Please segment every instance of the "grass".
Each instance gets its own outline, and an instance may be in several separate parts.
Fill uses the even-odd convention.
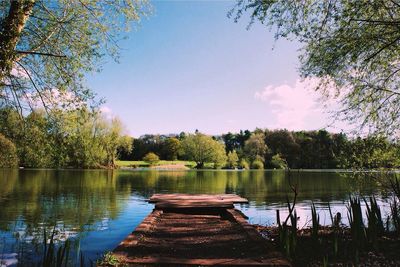
[[[174,165],[182,164],[186,166],[186,167],[193,168],[196,166],[196,163],[192,161],[185,161],[179,160],[169,161],[165,160],[161,160],[152,166]],[[119,167],[150,167],[150,163],[143,161],[116,161],[116,165]],[[205,166],[207,168],[212,168],[214,164],[210,163],[206,163]]]

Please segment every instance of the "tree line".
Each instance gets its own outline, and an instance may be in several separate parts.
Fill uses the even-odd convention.
[[[400,143],[381,136],[372,135],[365,137],[350,137],[343,133],[331,133],[325,130],[313,131],[290,131],[283,129],[277,130],[257,129],[253,131],[246,130],[235,133],[229,133],[218,136],[208,136],[197,132],[193,134],[184,133],[165,135],[145,135],[133,140],[133,151],[120,151],[120,160],[141,160],[149,153],[153,153],[163,160],[191,160],[196,162],[198,168],[202,168],[206,162],[214,163],[214,167],[238,168],[296,168],[319,169],[349,168],[362,169],[387,168],[400,168]]]
[[[52,111],[36,110],[23,117],[15,109],[0,109],[0,167],[14,167],[19,166],[31,168],[100,168],[105,167],[110,168],[114,167],[117,156],[117,149],[130,151],[132,142],[131,137],[124,135],[122,123],[117,119],[107,119],[100,112],[86,108],[71,110],[52,109]]]
[[[83,107],[79,109],[52,109],[51,111],[35,110],[23,117],[16,110],[9,108],[0,109],[0,167],[10,167],[19,166],[33,168],[115,168],[115,160],[187,160],[196,162],[196,168],[212,167],[217,168],[241,168],[245,169],[280,168],[328,169],[341,168],[371,169],[378,168],[400,168],[400,144],[393,140],[375,135],[364,137],[350,137],[343,133],[331,133],[325,130],[313,131],[298,131],[259,129],[252,131],[247,130],[215,136],[206,135],[199,132],[164,135],[155,135],[147,134],[135,139],[125,134],[122,123],[116,118],[107,119],[98,110]]]

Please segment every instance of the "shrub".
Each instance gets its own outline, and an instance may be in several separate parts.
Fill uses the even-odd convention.
[[[1,150],[0,157],[0,168],[6,168],[17,167],[18,165],[18,158],[16,148],[15,146],[11,141],[1,134],[0,135],[0,152]]]
[[[257,159],[258,160],[255,160],[253,161],[251,166],[253,170],[254,169],[264,169],[264,165],[262,161]]]
[[[271,167],[273,168],[282,169],[286,169],[287,167],[287,165],[285,159],[282,158],[280,154],[277,154],[273,156],[271,160]]]
[[[146,154],[143,158],[143,160],[151,165],[155,164],[160,160],[157,154],[153,153],[154,152],[150,152]]]
[[[245,160],[247,159],[242,159],[239,164],[239,167],[242,169],[249,169],[249,163]]]

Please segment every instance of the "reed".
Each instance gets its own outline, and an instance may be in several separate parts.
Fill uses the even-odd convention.
[[[377,203],[376,199],[374,196],[369,198],[370,205],[365,198],[364,200],[366,207],[366,214],[368,222],[368,227],[366,230],[368,240],[372,245],[376,249],[378,245],[378,238],[382,236],[383,235],[385,230],[380,208],[378,204]]]
[[[312,238],[316,241],[318,240],[318,233],[320,226],[320,219],[319,214],[317,214],[316,208],[314,203],[313,201],[311,206],[312,222],[312,230],[311,234]]]
[[[366,233],[362,215],[361,204],[359,197],[354,197],[354,198],[350,196],[350,202],[348,208],[348,216],[352,241],[352,246],[354,253],[356,261],[357,261],[359,252],[363,250],[365,246],[366,237]]]

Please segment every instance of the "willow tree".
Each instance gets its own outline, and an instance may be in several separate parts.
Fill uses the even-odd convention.
[[[20,111],[39,103],[46,108],[57,105],[62,107],[79,103],[85,103],[94,96],[83,84],[84,73],[99,70],[102,56],[110,55],[117,60],[118,42],[121,37],[121,32],[126,29],[148,12],[148,6],[146,2],[141,0],[118,0],[114,1],[98,0],[12,0],[8,1],[0,1],[0,105],[13,107]]]
[[[251,22],[260,21],[275,31],[276,38],[286,38],[298,40],[302,45],[300,58],[301,64],[300,73],[305,77],[317,77],[320,81],[316,88],[329,98],[334,98],[343,105],[337,113],[338,118],[343,118],[374,132],[392,133],[400,129],[400,89],[399,85],[400,63],[400,1],[394,0],[355,1],[351,0],[329,0],[325,1],[315,0],[294,1],[276,0],[239,0],[235,8],[231,10],[230,15],[237,21],[245,12],[250,12]]]

